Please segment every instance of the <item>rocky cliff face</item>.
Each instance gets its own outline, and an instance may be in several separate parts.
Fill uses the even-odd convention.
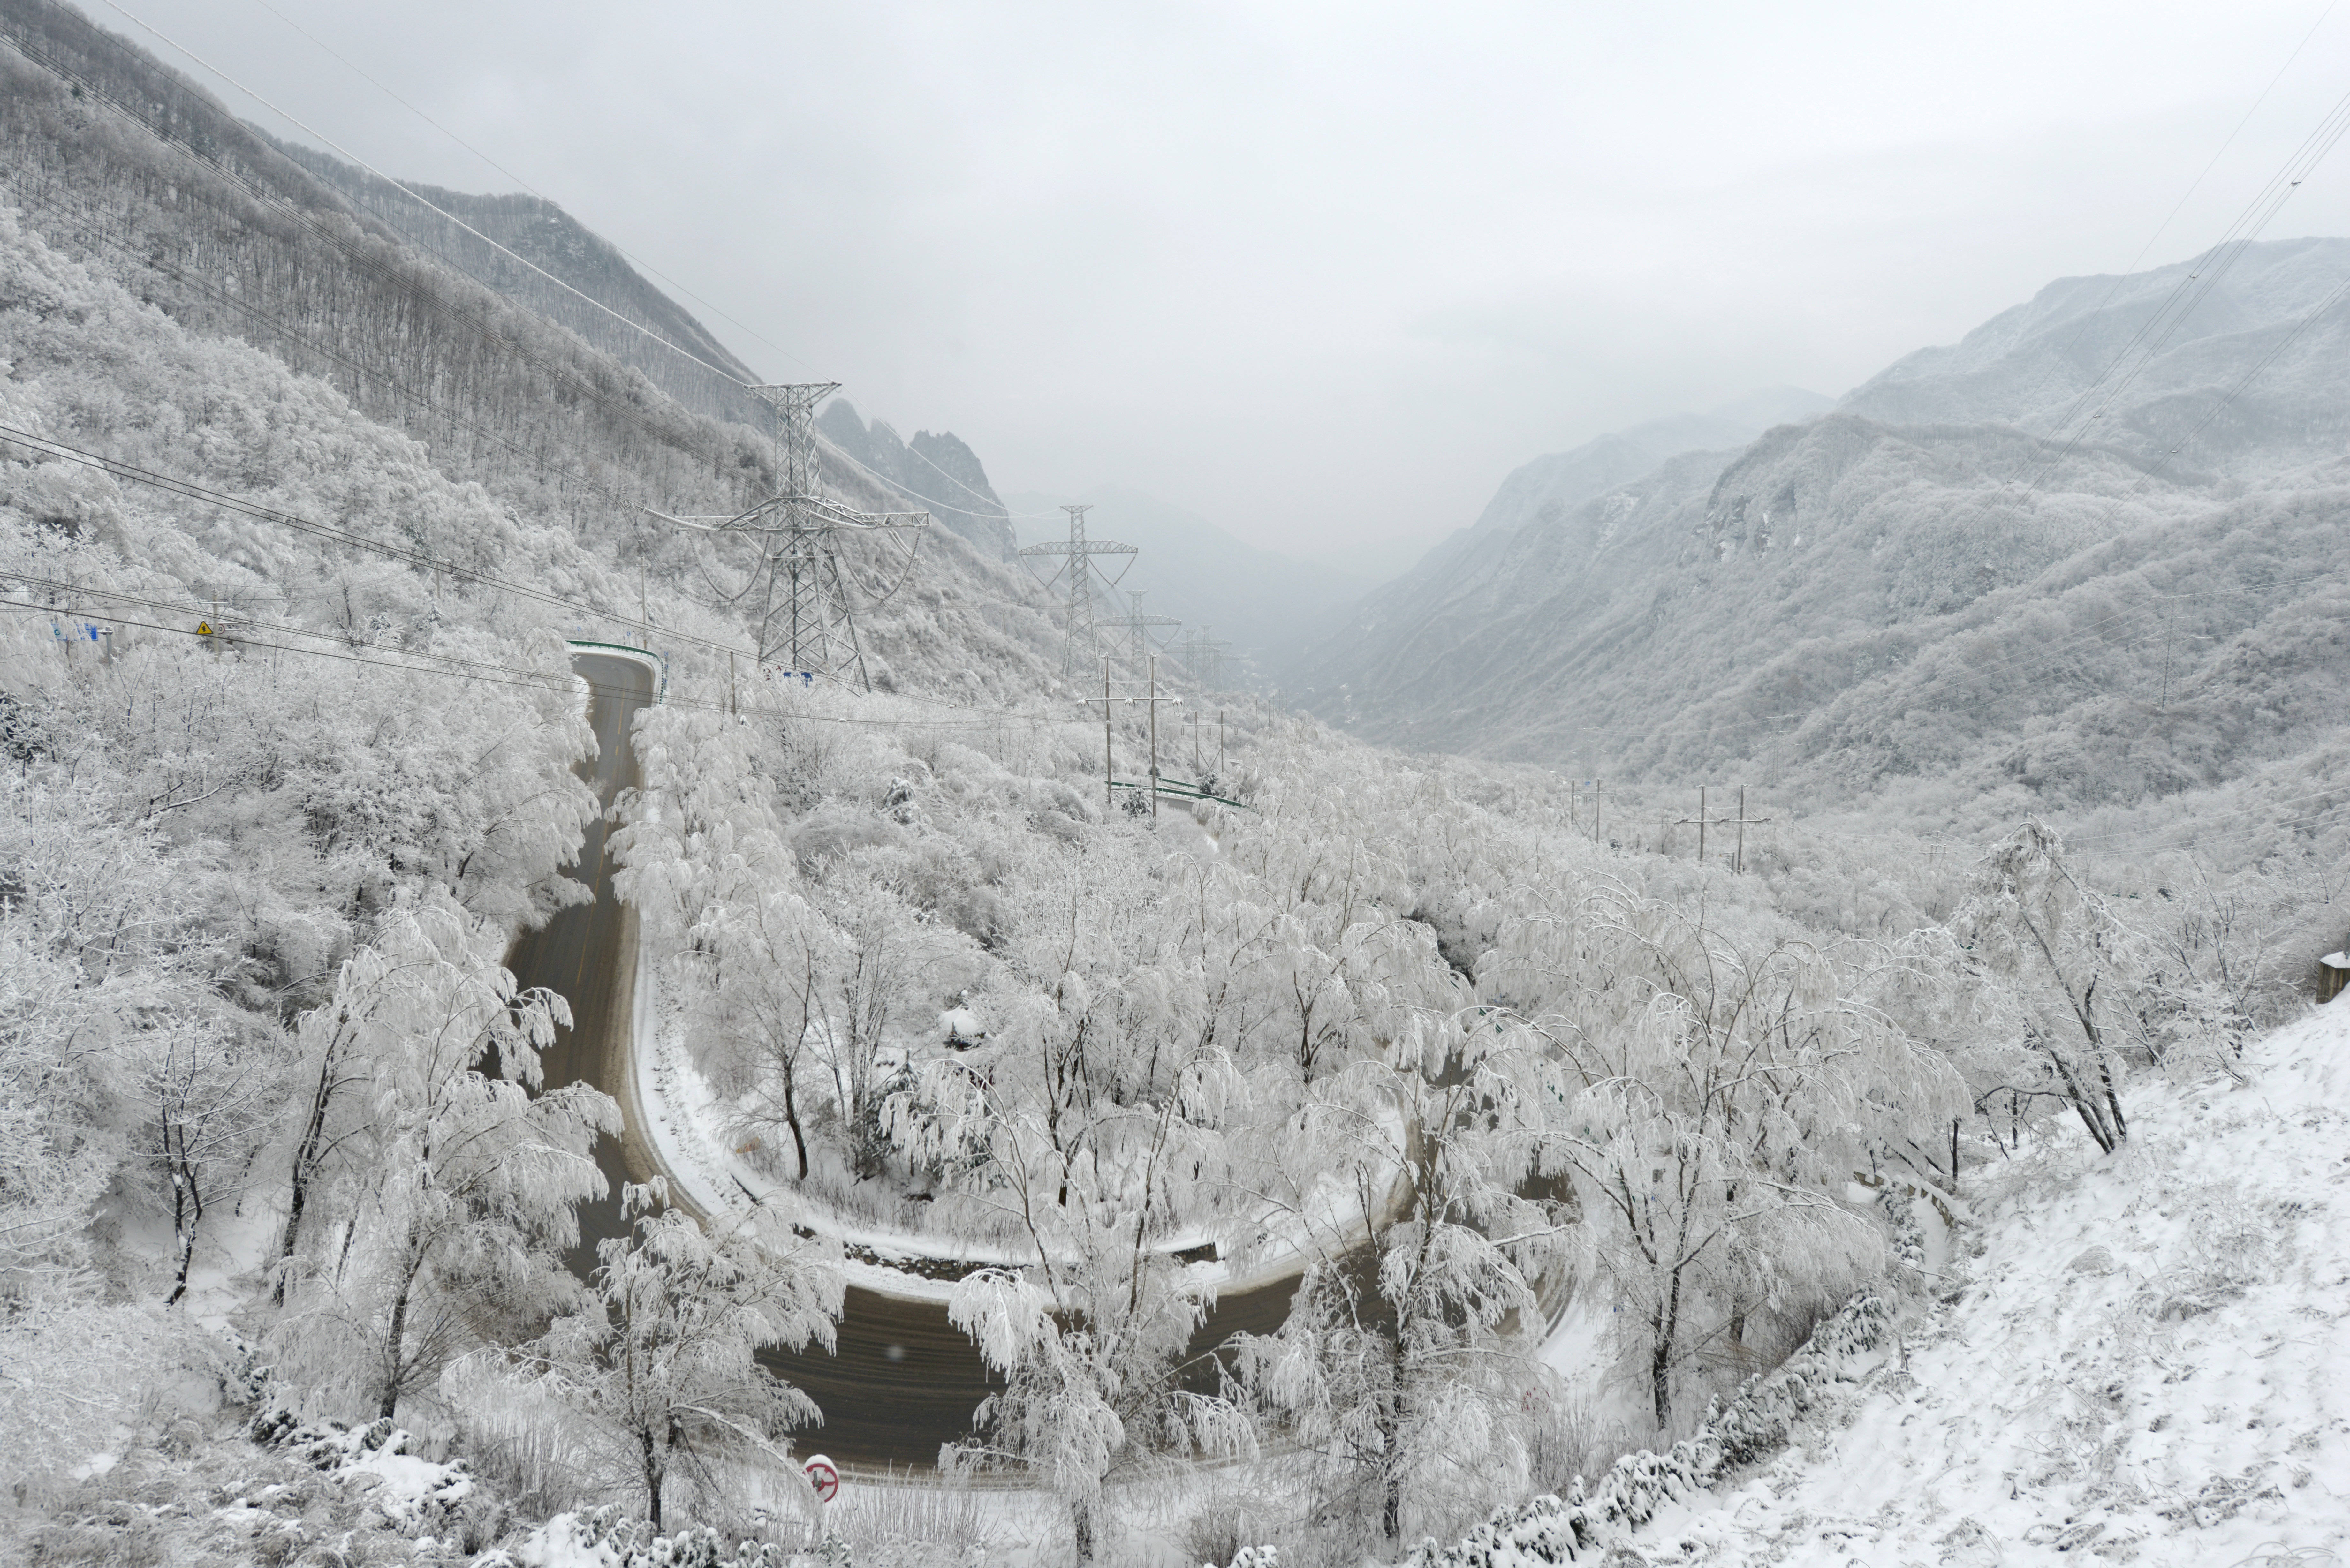
[[[835,399],[818,414],[818,431],[838,449],[903,493],[894,505],[919,504],[988,556],[1010,562],[1016,554],[1016,541],[1007,510],[992,487],[980,459],[954,434],[918,431],[910,442],[902,440],[891,426],[879,419],[868,425],[847,399]]]

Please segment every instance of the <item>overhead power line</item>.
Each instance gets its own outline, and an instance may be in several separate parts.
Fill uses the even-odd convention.
[[[2087,410],[2087,419],[2052,457],[2043,449],[2025,496],[2035,493],[2054,464],[2070,456],[2088,436],[2090,425],[2104,418],[2262,233],[2293,193],[2350,129],[2350,94],[2345,94],[2320,121],[2212,247],[2205,251],[2100,375],[2083,389],[2046,439],[2061,436]]]
[[[404,98],[265,0],[254,2],[392,100],[525,192],[553,205],[560,204]],[[815,368],[802,358],[775,342],[608,237],[605,242],[628,261],[783,358],[811,370]],[[908,442],[909,453],[973,498],[993,506],[1007,516],[1045,517],[1051,513],[1012,514],[998,498],[974,488]],[[905,493],[913,494],[844,452],[842,456],[872,477]],[[661,340],[646,327],[621,314],[619,318]],[[935,502],[935,498],[915,495],[916,499]],[[973,512],[972,516],[988,515]]]
[[[525,192],[555,205],[555,201],[404,98],[265,0],[254,2],[385,95]],[[776,353],[813,371],[806,360],[776,344],[619,244],[606,239],[624,258]]]
[[[425,552],[378,540],[111,458],[1,423],[0,439],[40,455],[68,462],[204,504],[216,506],[336,543],[402,561],[419,568],[446,573],[452,580],[475,584],[574,614],[626,624],[631,617],[588,605]],[[674,639],[724,654],[748,651],[723,642],[668,628],[665,634]]]
[[[426,653],[388,658],[357,652],[271,641],[239,632],[233,645],[384,669],[400,673],[546,690],[584,685],[594,694],[625,696],[629,693],[567,670],[556,671]],[[962,729],[996,728],[1006,716],[1035,722],[1055,722],[1049,714],[1022,711],[962,719],[904,719],[811,714],[802,711],[749,704],[786,722],[843,724],[861,727]],[[0,607],[207,641],[220,634],[205,634],[187,626],[143,620],[121,614],[0,596]],[[671,695],[663,705],[712,712],[739,711],[725,701]],[[71,587],[72,594],[128,600],[130,596]],[[325,636],[288,627],[269,628],[282,635]],[[200,612],[191,608],[178,612],[192,618]]]
[[[106,0],[110,7],[185,57],[395,189],[569,294],[733,384],[747,389],[748,384],[549,272],[427,199],[403,182],[385,173],[176,41],[113,0]]]

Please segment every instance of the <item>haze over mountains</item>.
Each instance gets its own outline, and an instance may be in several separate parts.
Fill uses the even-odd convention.
[[[1621,431],[1516,468],[1478,517],[1384,586],[1367,562],[1299,560],[1131,487],[1003,497],[969,442],[833,397],[803,441],[774,440],[756,368],[603,239],[542,198],[405,189],[269,137],[60,0],[0,0],[0,1561],[675,1564],[1469,1564],[2005,1560],[2076,1546],[2143,1563],[2319,1560],[2345,1534],[2350,1412],[2321,1370],[2350,1359],[2350,1231],[2316,1201],[2350,1121],[2350,1023],[2283,1029],[2330,971],[2350,865],[2350,588],[2339,566],[2350,524],[2350,241],[2281,241],[2126,278],[2071,279],[1832,400],[1788,386]],[[1065,502],[1092,504],[1091,537],[1140,546],[1083,649],[1045,587]],[[1216,627],[1233,692],[1168,670],[1146,706],[1121,607]],[[1407,465],[1357,434],[1295,448],[1337,495]],[[1736,839],[1684,831],[1701,784],[1739,784]],[[848,511],[932,515],[919,551]]]
[[[1770,388],[1709,410],[1648,421],[1528,462],[1507,476],[1482,514],[1395,579],[1263,550],[1213,522],[1128,488],[997,497],[980,455],[951,433],[899,432],[835,399],[819,428],[877,507],[920,506],[993,561],[1063,533],[1061,503],[1091,502],[1093,533],[1142,548],[1121,588],[1228,645],[1227,680],[1271,690],[1376,742],[1563,765],[1630,783],[1748,782],[1825,805],[1900,791],[1921,799],[2090,806],[2205,788],[2297,753],[2328,730],[2339,656],[2306,622],[2331,615],[2327,554],[2345,481],[2345,319],[2333,306],[2350,278],[2350,242],[2294,239],[2128,275],[2061,279],[1952,344],[1909,354],[1837,401],[1796,388]],[[752,374],[702,324],[550,202],[431,191],[422,195],[682,349],[664,349],[374,177],[290,147],[287,156],[445,261],[622,358],[681,400],[724,419],[760,419],[725,376]],[[2248,739],[2231,714],[2265,703],[2280,719]]]
[[[1324,644],[1303,697],[1311,708],[1380,742],[1590,766],[1619,778],[1765,783],[1831,801],[1897,785],[1981,794],[2015,786],[2050,805],[2134,797],[2216,783],[2242,763],[2287,755],[2339,722],[2328,695],[2344,675],[2337,562],[2350,474],[2343,460],[2350,320],[2334,306],[2350,275],[2350,242],[2302,239],[2255,245],[2217,283],[2198,275],[2209,257],[2130,277],[2063,280],[1949,348],[1913,353],[1811,421],[1775,428],[1742,449],[1683,452],[1631,476],[1600,444],[1519,471],[1481,523],[1406,579],[1372,596],[1347,631]],[[2099,389],[2079,441],[2039,440],[2116,358],[2137,373]],[[2188,313],[2173,301],[2182,282],[2200,296]]]
[[[1135,545],[1141,553],[1113,598],[1123,614],[1123,590],[1139,590],[1145,613],[1178,616],[1186,625],[1172,631],[1172,647],[1194,630],[1211,632],[1217,643],[1228,643],[1224,671],[1232,683],[1258,689],[1282,686],[1307,649],[1334,632],[1357,599],[1379,580],[1372,570],[1325,560],[1307,561],[1255,545],[1204,517],[1127,487],[1102,484],[1064,496],[1032,491],[1009,497],[1023,545],[1067,537],[1063,504],[1089,504],[1088,535]]]

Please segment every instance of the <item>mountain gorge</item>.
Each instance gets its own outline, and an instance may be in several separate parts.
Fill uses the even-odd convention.
[[[2349,518],[2341,429],[2348,320],[2331,306],[2350,275],[2350,244],[2299,240],[2253,247],[2205,294],[2194,263],[2123,279],[2069,279],[1980,328],[1957,348],[1914,354],[1848,395],[1832,413],[1770,431],[1739,451],[1688,452],[1535,508],[1530,520],[1374,596],[1352,634],[1332,642],[1306,701],[1314,710],[1389,743],[1582,765],[1626,781],[1754,783],[1822,805],[1905,790],[1947,806],[1971,794],[2060,809],[2200,787],[2306,748],[2338,722],[2324,694],[2341,684],[2340,588],[2330,566]],[[2077,403],[2091,438],[2043,438]],[[1531,471],[1521,471],[1493,504],[1521,513]],[[2133,376],[2093,385],[2134,340]]]
[[[2288,242],[2138,276],[2073,280],[1831,400],[1785,386],[1534,461],[1405,578],[1380,588],[1127,488],[1000,496],[979,452],[830,396],[779,431],[752,358],[548,199],[408,188],[248,127],[203,88],[59,0],[0,0],[0,1557],[15,1562],[508,1568],[1523,1567],[1544,1563],[1928,1561],[2318,1562],[2345,1509],[2319,1481],[2350,1465],[2345,1226],[2311,1184],[2340,1177],[2350,1026],[2309,1004],[2350,895],[2345,322],[2350,242]],[[1082,646],[1048,576],[1065,498],[1141,555]],[[1227,689],[1134,657],[1121,618],[1136,602],[1228,639]],[[1680,803],[1704,783],[1754,785],[1734,819]],[[866,525],[920,506],[920,536]]]

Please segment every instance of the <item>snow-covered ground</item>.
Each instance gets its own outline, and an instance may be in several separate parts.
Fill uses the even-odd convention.
[[[2248,1050],[2241,1086],[2220,1078],[2186,1088],[2148,1081],[2130,1095],[2131,1138],[2121,1153],[2105,1158],[2069,1128],[1975,1183],[1973,1242],[1940,1284],[1941,1300],[1845,1410],[1810,1427],[1779,1459],[1723,1490],[1669,1506],[1628,1543],[1642,1563],[2017,1566],[2100,1560],[2168,1565],[2317,1564],[2350,1560],[2350,1004],[2335,1002]]]

